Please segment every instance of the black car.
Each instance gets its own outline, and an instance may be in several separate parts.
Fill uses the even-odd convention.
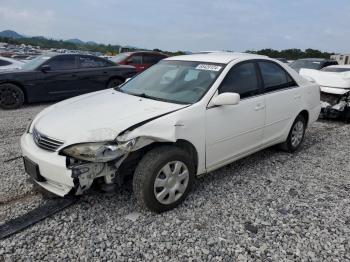
[[[129,66],[118,65],[111,61],[98,57],[89,55],[69,54],[51,54],[49,55],[42,55],[23,65],[21,70],[8,71],[0,73],[0,107],[7,109],[19,108],[24,103],[51,101],[60,100],[86,93],[114,87],[118,86],[128,78],[133,77],[137,72],[135,67]]]
[[[318,58],[308,58],[304,59],[300,59],[296,60],[289,64],[289,66],[299,73],[300,69],[304,68],[311,69],[321,70],[322,68],[333,65],[338,65],[338,62],[334,60]]]

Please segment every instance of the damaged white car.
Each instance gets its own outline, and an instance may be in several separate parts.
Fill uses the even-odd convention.
[[[134,194],[141,206],[156,212],[162,212],[173,208],[184,200],[195,177],[214,170],[269,146],[280,144],[282,148],[291,152],[298,149],[303,140],[306,127],[311,123],[317,120],[320,110],[319,86],[307,81],[286,65],[277,61],[263,56],[234,53],[211,53],[172,57],[164,60],[117,88],[88,94],[63,101],[47,108],[37,115],[21,139],[21,144],[26,172],[42,187],[60,196],[71,194],[79,195],[87,191],[93,184],[106,185],[120,184],[128,178],[132,178]]]
[[[320,70],[304,69],[300,69],[300,74],[307,79],[320,85],[321,93],[321,112],[320,117],[325,118],[337,118],[345,120],[350,122],[350,65],[335,65],[326,67]]]

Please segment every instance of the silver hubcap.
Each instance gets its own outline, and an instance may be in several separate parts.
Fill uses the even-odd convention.
[[[291,139],[291,143],[293,147],[297,147],[301,142],[303,137],[304,129],[304,125],[302,121],[298,121],[294,126],[292,130]]]
[[[187,166],[183,162],[179,161],[175,161],[171,162],[168,162],[159,172],[156,177],[154,184],[154,193],[157,200],[162,204],[168,205],[173,203],[179,199],[183,195],[187,188],[189,180],[189,172]]]

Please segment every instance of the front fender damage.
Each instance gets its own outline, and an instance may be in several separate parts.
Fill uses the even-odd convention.
[[[67,168],[72,169],[72,176],[75,187],[75,195],[80,195],[87,191],[91,186],[96,178],[103,178],[105,185],[122,184],[122,177],[119,173],[119,169],[123,162],[127,159],[130,154],[151,144],[157,142],[176,142],[177,130],[179,127],[183,127],[183,124],[179,122],[169,123],[164,124],[157,121],[158,123],[150,122],[131,130],[126,130],[119,135],[116,140],[124,150],[125,154],[119,158],[107,163],[100,163],[84,162],[73,159],[67,159]]]
[[[321,112],[320,117],[323,118],[342,119],[348,121],[350,120],[350,89],[328,88],[322,88],[321,91]]]

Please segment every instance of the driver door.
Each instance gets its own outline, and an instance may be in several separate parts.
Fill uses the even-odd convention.
[[[265,100],[261,93],[261,84],[258,77],[257,70],[257,66],[255,62],[248,61],[235,65],[228,73],[218,89],[218,94],[227,92],[240,93],[241,99],[237,105],[209,106],[206,111],[206,167],[208,171],[212,170],[229,163],[252,152],[256,151],[262,146],[263,132],[265,121]]]

